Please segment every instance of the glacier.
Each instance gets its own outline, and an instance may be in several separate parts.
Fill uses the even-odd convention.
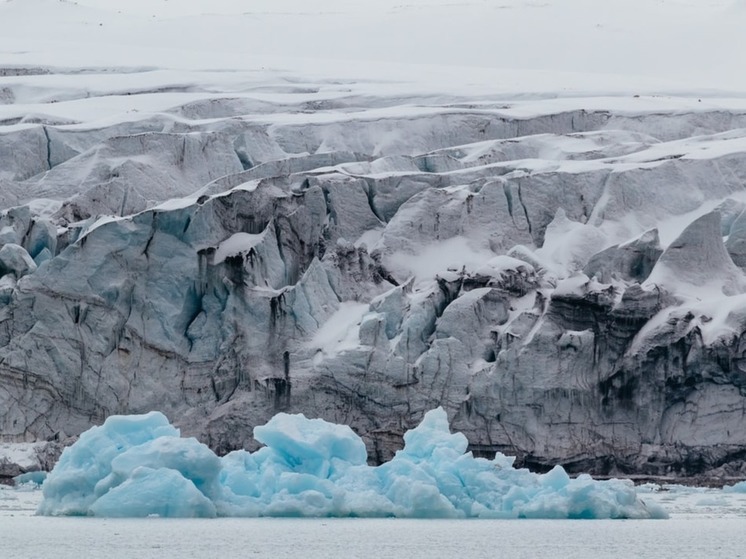
[[[393,0],[308,4],[299,0],[256,0],[249,9],[236,0],[112,4],[105,0],[0,0],[0,277],[0,479],[51,468],[62,447],[110,416],[159,410],[218,455],[259,446],[251,430],[284,411],[350,426],[364,440],[370,464],[391,461],[426,411],[442,405],[475,456],[515,455],[516,465],[546,472],[558,463],[573,474],[737,481],[746,477],[744,414],[746,398],[746,58],[723,55],[738,51],[746,16],[741,2],[594,3],[570,0],[561,6],[518,0],[500,2]],[[155,478],[144,474],[131,482],[150,487]],[[377,24],[390,38],[366,31]],[[187,489],[174,477],[174,492]]]
[[[558,518],[581,519],[606,518],[667,518],[661,506],[640,501],[631,482],[617,480],[597,481],[584,474],[572,480],[560,465],[543,475],[513,468],[513,459],[498,453],[492,461],[468,454],[465,435],[450,432],[446,412],[440,408],[427,412],[420,425],[404,434],[405,446],[390,461],[378,466],[368,466],[365,444],[348,426],[281,412],[253,432],[257,441],[266,445],[253,453],[239,449],[220,458],[195,438],[183,438],[160,412],[131,416],[111,416],[101,425],[84,432],[77,442],[63,451],[61,458],[42,485],[43,498],[37,514],[109,517],[195,517],[238,516],[460,518]]]

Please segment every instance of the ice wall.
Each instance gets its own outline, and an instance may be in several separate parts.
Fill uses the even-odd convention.
[[[517,464],[546,470],[558,462],[574,473],[739,476],[743,470],[745,377],[741,374],[746,310],[746,164],[746,110],[668,99],[574,99],[537,101],[454,99],[453,107],[424,93],[379,94],[370,83],[317,84],[317,93],[303,86],[260,103],[252,92],[269,87],[266,78],[230,74],[238,97],[212,98],[227,87],[200,73],[168,77],[154,72],[112,73],[112,86],[49,70],[52,74],[4,80],[14,99],[0,132],[0,442],[64,441],[113,415],[159,410],[220,454],[240,448],[256,449],[250,428],[283,411],[348,423],[365,440],[373,462],[389,461],[426,410],[443,405],[456,427],[482,455],[498,451],[517,456]],[[98,115],[100,101],[132,102],[157,81],[164,109],[145,114],[123,105],[104,123],[62,103],[48,103],[58,116],[36,114],[45,99],[58,99],[60,80],[69,80],[68,97]],[[167,95],[183,78],[207,89],[190,102]],[[0,458],[0,477],[12,477],[28,469]]]

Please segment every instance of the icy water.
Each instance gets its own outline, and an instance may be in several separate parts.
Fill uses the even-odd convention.
[[[323,559],[342,558],[447,558],[503,557],[512,559],[563,558],[659,558],[696,559],[707,557],[746,558],[746,495],[726,494],[716,491],[675,490],[642,496],[663,504],[671,514],[671,519],[656,521],[550,521],[522,520],[502,521],[484,520],[304,519],[219,519],[215,520],[50,518],[32,516],[41,496],[39,492],[21,492],[2,489],[0,493],[0,557],[11,559],[71,559],[90,558],[119,559],[243,557]]]

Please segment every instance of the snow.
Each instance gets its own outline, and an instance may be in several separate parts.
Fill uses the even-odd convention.
[[[99,102],[136,103],[141,96],[108,100],[95,95],[103,86],[111,92],[145,78],[142,88],[215,82],[215,70],[229,69],[250,72],[236,75],[224,74],[220,81],[260,82],[268,76],[343,80],[352,91],[365,81],[367,90],[400,90],[404,82],[411,91],[483,93],[564,97],[626,93],[624,103],[631,107],[653,103],[667,105],[667,98],[644,99],[644,95],[683,94],[707,98],[745,90],[746,79],[741,58],[728,56],[739,44],[746,11],[735,2],[686,2],[679,0],[592,3],[588,0],[541,4],[526,0],[438,2],[434,3],[360,0],[352,2],[326,0],[311,6],[299,0],[245,2],[194,0],[110,4],[107,0],[64,2],[48,0],[0,1],[0,20],[7,22],[0,43],[0,65],[22,67],[32,65],[95,69],[79,77]],[[113,67],[156,71],[119,78],[105,75]],[[41,94],[37,84],[47,77],[24,77],[30,96]],[[376,30],[386,29],[385,39]],[[202,80],[193,70],[204,72]],[[198,48],[193,37],[200,37]]]
[[[0,462],[5,461],[9,463],[15,464],[24,469],[33,469],[38,468],[39,462],[37,452],[44,447],[44,443],[0,443]]]
[[[479,268],[493,258],[494,254],[486,248],[482,248],[472,241],[464,237],[458,236],[445,240],[431,243],[416,254],[409,254],[405,252],[397,252],[388,257],[387,266],[405,278],[413,276],[419,281],[429,281],[437,274],[450,270],[459,271],[465,267],[469,269]]]
[[[325,354],[331,354],[348,349],[358,348],[359,342],[359,326],[364,316],[370,310],[368,304],[351,301],[341,302],[338,310],[320,327],[308,344],[310,348]]]
[[[232,236],[220,243],[215,253],[214,260],[216,264],[223,262],[226,258],[240,254],[246,254],[263,240],[265,236],[265,233],[253,234],[239,232],[232,235]]]
[[[494,278],[501,278],[508,273],[518,273],[526,275],[531,275],[535,273],[534,267],[530,264],[518,259],[505,255],[499,255],[491,258],[480,267],[476,269],[476,274]]]
[[[551,223],[547,226],[544,245],[535,253],[538,259],[547,261],[550,269],[557,271],[564,277],[582,268],[590,257],[610,245],[608,238],[604,233],[595,227],[569,220],[566,216],[564,210],[559,209]]]
[[[665,309],[654,316],[639,332],[631,349],[633,351],[639,348],[641,343],[647,340],[653,339],[667,329],[667,325],[674,321],[679,325],[677,335],[684,336],[695,328],[699,329],[704,345],[713,345],[719,340],[729,342],[734,339],[738,338],[746,325],[746,295],[728,296],[712,292],[708,293],[704,285],[700,290],[699,297],[701,301],[693,302]]]
[[[639,501],[631,483],[617,480],[595,481],[585,474],[572,480],[559,465],[543,476],[512,468],[513,459],[498,453],[492,461],[467,454],[467,440],[461,433],[450,433],[446,412],[439,408],[427,413],[418,427],[404,434],[405,447],[390,461],[375,468],[366,464],[367,452],[364,443],[348,426],[282,413],[254,429],[255,440],[267,445],[253,453],[240,450],[219,458],[194,438],[183,438],[158,411],[138,416],[111,416],[103,425],[86,431],[63,455],[42,486],[44,496],[37,513],[52,516],[79,515],[110,517],[181,517],[248,516],[470,518],[665,518],[662,508]]]
[[[593,290],[591,286],[591,281],[585,274],[579,273],[562,280],[557,284],[556,288],[552,293],[556,296],[582,296],[585,292]]]
[[[57,65],[94,66],[171,66],[204,68],[289,67],[327,70],[332,62],[364,75],[359,63],[398,63],[512,70],[513,82],[528,82],[527,90],[544,78],[543,86],[557,92],[593,87],[630,87],[620,76],[636,76],[635,84],[707,84],[707,88],[743,89],[743,61],[727,55],[738,43],[746,12],[737,2],[688,2],[680,0],[593,3],[589,0],[576,0],[559,4],[509,0],[498,3],[480,1],[440,2],[359,0],[350,2],[328,0],[311,6],[301,0],[261,1],[248,4],[229,0],[111,4],[105,0],[69,2],[30,0],[0,2],[0,19],[19,23],[6,28],[0,46],[8,63],[25,64],[30,60]],[[108,49],[86,47],[106,41]],[[62,41],[67,49],[49,48]],[[385,38],[374,30],[386,29]],[[203,38],[195,48],[194,36]],[[423,67],[421,74],[435,73]]]

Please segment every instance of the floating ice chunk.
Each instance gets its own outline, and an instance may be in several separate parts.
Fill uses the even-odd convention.
[[[661,508],[646,506],[637,496],[631,483],[614,480],[598,482],[585,475],[572,480],[559,465],[543,476],[512,468],[512,459],[499,454],[492,461],[470,455],[464,435],[450,432],[445,411],[439,409],[428,412],[419,426],[404,435],[405,447],[389,462],[377,467],[367,466],[364,442],[348,427],[298,415],[278,414],[265,425],[255,428],[255,438],[266,446],[253,453],[238,450],[220,459],[195,439],[182,439],[162,414],[109,418],[104,425],[84,433],[76,444],[66,450],[43,486],[44,498],[38,513],[52,515],[213,517],[217,516],[383,516],[431,518],[665,518]]]
[[[265,426],[259,426],[254,429],[254,436],[256,440],[271,448],[297,471],[314,474],[320,477],[328,477],[332,460],[337,459],[350,465],[366,464],[367,453],[364,443],[352,430],[349,426],[332,424],[320,419],[308,419],[304,416],[281,413],[274,416]]]
[[[729,505],[729,500],[722,496],[708,496],[710,497],[705,497],[696,501],[695,506],[700,507],[720,507]]]
[[[738,482],[731,486],[727,485],[723,487],[723,492],[728,493],[746,493],[746,481]]]
[[[17,487],[24,486],[36,486],[37,488],[42,485],[45,480],[47,476],[47,472],[41,471],[32,471],[13,477],[13,484]]]
[[[64,450],[57,464],[46,480],[43,487],[44,499],[39,508],[39,514],[60,515],[88,515],[90,507],[100,495],[94,492],[96,485],[111,473],[113,460],[128,449],[162,437],[177,437],[181,434],[177,429],[170,425],[166,417],[158,412],[152,412],[144,415],[122,416],[111,416],[102,426],[94,427],[83,433],[75,444]]]
[[[110,517],[145,517],[150,516],[173,517],[200,517],[209,518],[217,516],[215,506],[195,485],[191,480],[187,479],[176,470],[165,468],[157,468],[139,467],[134,470],[124,482],[105,493],[90,506],[89,513],[95,516]]]
[[[218,477],[221,465],[220,459],[205,445],[192,438],[184,439],[171,436],[162,436],[145,443],[129,448],[114,458],[111,463],[111,473],[95,485],[96,493],[105,494],[109,488],[115,487],[131,477],[138,468],[145,467],[155,469],[166,468],[176,472],[189,481],[204,494],[212,498],[220,496]]]
[[[450,433],[447,414],[441,407],[427,413],[418,427],[407,432],[404,436],[405,448],[396,456],[424,459],[432,458],[435,452],[447,452],[454,457],[462,455],[466,451],[468,444],[466,437],[461,433]],[[437,456],[438,460],[443,458],[442,454]]]

